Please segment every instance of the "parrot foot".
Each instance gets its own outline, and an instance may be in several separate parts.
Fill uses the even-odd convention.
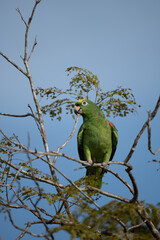
[[[105,170],[108,170],[109,168],[109,166],[107,162],[103,162],[102,165],[103,165]]]
[[[87,161],[91,166],[93,163],[92,159],[87,159]]]

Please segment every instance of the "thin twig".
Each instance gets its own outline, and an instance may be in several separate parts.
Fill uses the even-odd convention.
[[[27,60],[29,62],[30,59],[32,54],[34,51],[35,47],[37,44],[37,37],[36,35],[34,42],[34,43],[31,50],[30,54]]]
[[[7,210],[8,215],[11,223],[15,228],[23,232],[24,232],[24,231],[30,235],[36,237],[42,237],[45,235],[43,234],[36,234],[28,231],[28,229],[26,229],[26,232],[25,229],[22,228],[15,224],[14,220],[13,219],[9,210]]]
[[[23,17],[23,16],[19,8],[16,8],[16,10],[19,14],[22,20],[26,26],[27,28],[27,24],[24,18]]]
[[[70,135],[63,145],[59,147],[58,148],[56,152],[57,153],[59,153],[60,150],[63,149],[72,137],[75,131],[78,121],[80,115],[78,113],[76,120],[72,131]],[[53,163],[53,165],[55,165],[57,158],[58,154],[57,156],[55,156]]]
[[[146,220],[144,220],[144,221],[138,224],[128,228],[127,230],[129,231],[133,231],[132,230],[140,227],[146,223]]]
[[[45,227],[47,232],[49,233],[50,232],[48,227],[46,223],[46,221],[42,216],[36,204],[35,205],[30,197],[30,201],[34,207],[38,215],[38,217],[41,221],[42,224],[43,222],[44,227]],[[54,240],[54,239],[53,235],[50,235],[52,240]]]
[[[30,17],[26,26],[25,39],[25,44],[24,59],[24,64],[26,60],[27,62],[27,55],[28,41],[28,34],[30,26],[31,23],[35,12],[37,6],[40,2],[41,1],[36,1],[34,6]]]
[[[39,120],[35,115],[31,106],[30,105],[29,103],[28,106],[31,112],[36,123],[38,129],[41,134],[41,132],[39,124]]]

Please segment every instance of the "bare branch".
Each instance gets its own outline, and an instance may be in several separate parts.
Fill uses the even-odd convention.
[[[32,199],[30,199],[30,201],[35,208],[36,211],[38,215],[38,217],[41,221],[41,222],[45,227],[47,232],[49,233],[50,232],[45,219],[44,220],[37,206],[35,206],[37,205],[33,203]],[[52,240],[54,240],[54,239],[53,235],[50,235]]]
[[[31,223],[27,223],[27,226],[26,227],[22,232],[19,237],[16,238],[16,240],[20,240],[28,231],[28,230],[32,224]]]
[[[110,169],[106,170],[112,174],[117,178],[129,189],[132,194],[134,194],[134,192],[132,188],[125,180],[120,177],[118,173],[116,173]]]
[[[16,10],[19,14],[26,27],[27,27],[27,24],[24,18],[23,17],[23,16],[19,8],[16,8]]]
[[[154,155],[156,155],[159,151],[160,153],[160,148],[158,149],[156,149],[158,150],[154,152],[152,151],[151,142],[151,129],[150,125],[151,121],[151,114],[149,110],[148,112],[148,150]]]
[[[26,60],[27,62],[27,55],[28,41],[28,34],[30,26],[31,23],[35,12],[37,6],[40,2],[41,1],[36,1],[32,11],[31,16],[30,16],[27,24],[26,25],[25,40],[25,44],[24,59],[24,64],[25,62]]]
[[[37,44],[37,37],[35,37],[34,43],[31,50],[30,54],[27,60],[29,62],[30,59],[32,54],[34,51],[35,47]]]
[[[11,213],[9,210],[7,211],[10,221],[15,228],[23,232],[25,232],[32,236],[37,237],[44,237],[44,234],[36,234],[28,231],[28,229],[24,229],[15,224],[15,223],[11,215]]]
[[[155,117],[160,106],[160,96],[156,104],[155,108],[151,114],[150,119],[151,120],[147,120],[142,127],[140,131],[136,137],[133,144],[131,149],[128,155],[124,161],[126,163],[129,161],[132,156],[132,155],[134,152],[140,138],[144,131],[148,125],[148,122],[152,120],[153,120],[154,116]]]
[[[18,115],[14,114],[2,113],[0,113],[0,115],[11,117],[21,117],[19,118],[23,117],[21,118],[30,116],[34,118],[36,117],[34,116],[32,116],[34,115],[30,113]],[[36,119],[38,120],[37,117]]]
[[[29,103],[28,106],[29,107],[32,114],[36,123],[38,129],[41,134],[41,132],[39,124],[39,120],[35,115],[31,106],[30,105]]]
[[[128,174],[132,183],[134,191],[133,192],[133,198],[129,201],[132,203],[137,201],[138,199],[138,189],[134,176],[133,178],[133,174],[132,174],[130,169],[128,168],[127,167],[126,171]]]
[[[127,230],[129,231],[133,231],[132,230],[140,227],[146,223],[146,220],[138,224],[128,228]]]
[[[4,54],[0,51],[0,55],[4,58],[16,68],[22,73],[26,76],[27,76],[27,73],[24,71],[16,64]]]
[[[92,190],[101,194],[105,196],[113,198],[121,201],[126,203],[130,203],[130,200],[121,196],[107,192],[97,188],[91,186],[87,186],[87,190]]]

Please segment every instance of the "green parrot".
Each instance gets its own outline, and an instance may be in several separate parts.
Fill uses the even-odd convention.
[[[82,115],[83,119],[83,123],[80,128],[77,135],[78,151],[80,159],[87,161],[90,163],[99,163],[111,161],[115,153],[118,141],[118,135],[116,127],[110,122],[106,119],[102,111],[96,104],[91,101],[87,99],[81,99],[76,102],[74,108],[75,113]],[[99,188],[100,189],[102,185],[102,178],[104,174],[104,170],[98,167],[88,166],[86,173],[88,185]]]

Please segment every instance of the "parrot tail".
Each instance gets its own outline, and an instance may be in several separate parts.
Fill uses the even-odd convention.
[[[85,179],[86,188],[88,184],[89,185],[96,188],[101,189],[102,185],[102,180],[104,173],[102,169],[97,167],[96,168],[94,167],[87,167],[86,176],[86,181]]]

